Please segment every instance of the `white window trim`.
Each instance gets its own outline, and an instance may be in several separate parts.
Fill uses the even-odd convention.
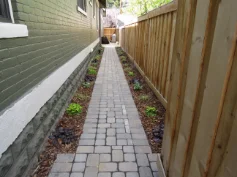
[[[86,12],[78,6],[78,11],[84,15],[87,16],[87,12]]]
[[[89,3],[93,8],[93,2],[90,0]]]
[[[26,25],[22,24],[15,24],[14,18],[13,15],[13,11],[12,7],[11,0],[8,0],[10,15],[12,23],[6,23],[0,22],[0,39],[3,38],[12,38],[23,37],[27,37],[29,35],[28,30]]]

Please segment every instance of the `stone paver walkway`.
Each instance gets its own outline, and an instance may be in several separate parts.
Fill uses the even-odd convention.
[[[140,120],[138,112],[135,105],[126,80],[118,57],[114,47],[107,47],[105,49],[90,103],[84,127],[83,133],[79,141],[79,145],[76,154],[59,154],[53,166],[49,177],[158,177],[159,174],[156,163],[157,159],[157,154],[152,154],[149,146],[148,141]]]

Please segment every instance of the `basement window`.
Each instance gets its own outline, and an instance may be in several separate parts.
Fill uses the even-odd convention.
[[[9,9],[8,0],[0,0],[0,22],[11,22],[11,18]]]
[[[87,0],[78,0],[78,11],[82,13],[83,15],[87,16],[86,7],[87,9]]]
[[[28,36],[28,30],[26,25],[22,24],[16,24],[14,23],[13,12],[12,7],[11,0],[0,0],[0,39],[3,38],[11,38],[24,37]]]

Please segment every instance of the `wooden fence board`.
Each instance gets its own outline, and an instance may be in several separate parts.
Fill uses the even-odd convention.
[[[122,35],[125,37],[119,37],[125,40],[120,43],[122,48],[123,48],[139,67],[145,75],[149,81],[150,85],[155,88],[156,91],[163,103],[167,103],[167,99],[169,84],[169,79],[170,75],[168,71],[171,67],[170,53],[172,50],[171,46],[173,46],[174,25],[171,25],[171,23],[176,21],[176,16],[177,2],[175,1],[148,13],[147,15],[140,17],[138,21],[132,24],[127,25],[124,29],[124,33],[121,32],[120,36]]]

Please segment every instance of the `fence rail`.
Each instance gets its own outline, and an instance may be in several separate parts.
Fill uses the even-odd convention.
[[[172,52],[174,37],[176,17],[176,13],[177,5],[176,1],[168,4],[154,10],[145,15],[138,18],[137,22],[126,26],[120,30],[120,43],[121,47],[125,50],[138,69],[145,78],[147,82],[156,94],[160,99],[166,108],[167,101],[171,63]]]

